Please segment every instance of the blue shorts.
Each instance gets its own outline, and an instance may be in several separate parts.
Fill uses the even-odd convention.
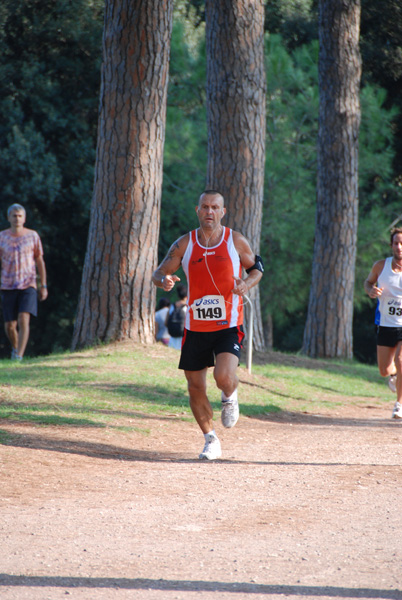
[[[392,327],[378,326],[377,331],[377,346],[396,347],[398,343],[402,341],[402,327]]]
[[[179,368],[188,371],[199,371],[205,368],[214,366],[215,362],[215,356],[223,352],[227,352],[233,354],[239,358],[244,334],[242,326],[236,327],[228,328],[213,332],[196,332],[185,329],[183,338]]]
[[[18,318],[18,314],[24,312],[29,313],[33,316],[37,317],[37,310],[38,302],[37,289],[30,287],[26,289],[2,290],[1,289],[4,320],[5,322],[16,321]]]

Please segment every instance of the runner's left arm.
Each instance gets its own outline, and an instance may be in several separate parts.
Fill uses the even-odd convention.
[[[241,264],[246,271],[248,271],[247,275],[244,279],[236,278],[236,286],[233,291],[239,295],[243,295],[249,291],[253,287],[258,284],[262,277],[263,273],[263,266],[261,258],[254,254],[247,239],[241,234],[237,232],[234,232],[234,244],[239,255]],[[239,291],[244,289],[243,285],[246,287],[246,291]]]

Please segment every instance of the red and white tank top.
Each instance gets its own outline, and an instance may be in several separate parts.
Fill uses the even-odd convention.
[[[232,230],[224,226],[220,242],[216,246],[207,248],[201,245],[198,240],[197,230],[191,231],[188,245],[183,257],[182,266],[187,278],[188,296],[188,309],[186,316],[185,328],[192,331],[207,332],[238,326],[243,323],[243,301],[240,295],[231,293],[236,284],[233,276],[240,277],[242,268],[239,257],[233,242]]]

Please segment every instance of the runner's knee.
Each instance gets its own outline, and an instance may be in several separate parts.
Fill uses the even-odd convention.
[[[198,395],[203,393],[206,394],[206,383],[205,378],[197,377],[193,377],[186,374],[187,380],[187,385],[190,396]]]
[[[383,377],[387,377],[395,374],[395,369],[396,367],[399,372],[402,364],[402,362],[398,368],[397,364],[397,360],[395,358],[395,361],[390,364],[383,365],[379,365],[379,371],[381,376]]]
[[[235,373],[231,373],[230,371],[216,370],[215,368],[214,375],[215,381],[218,388],[222,390],[235,389],[238,383],[238,379]]]
[[[394,373],[390,367],[379,367],[379,371],[381,376],[384,377],[386,377]]]
[[[396,355],[394,360],[396,368],[398,372],[402,372],[402,355],[400,351],[399,354]]]

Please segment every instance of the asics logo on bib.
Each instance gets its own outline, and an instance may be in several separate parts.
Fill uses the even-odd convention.
[[[225,302],[223,296],[213,295],[208,295],[195,300],[191,307],[193,314],[193,319],[201,321],[214,321],[226,319],[226,313]]]
[[[197,306],[204,305],[215,305],[219,304],[219,300],[218,299],[214,299],[206,298],[204,299],[202,299],[195,301],[195,305]]]

